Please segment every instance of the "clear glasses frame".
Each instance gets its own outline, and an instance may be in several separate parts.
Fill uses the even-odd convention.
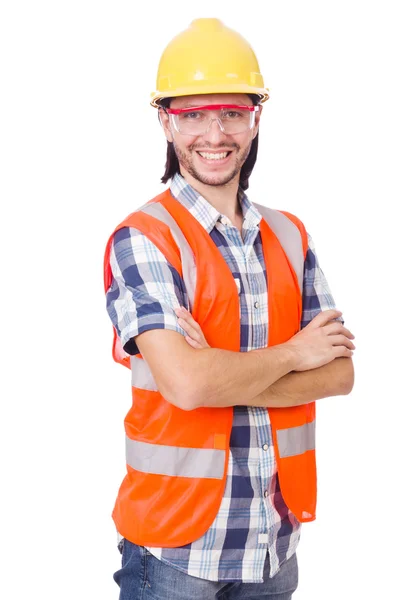
[[[217,121],[222,132],[227,135],[232,135],[245,132],[253,128],[255,123],[255,113],[259,111],[259,106],[255,105],[247,106],[248,105],[225,104],[212,105],[208,105],[192,107],[187,107],[179,109],[164,108],[165,112],[169,115],[172,123],[176,131],[182,135],[203,135],[207,133],[213,121]],[[197,114],[202,111],[220,111],[225,111],[225,117],[223,120],[221,115],[204,121],[202,130],[199,126],[199,123],[195,124],[196,130],[182,131],[180,124],[180,115],[192,115]],[[233,123],[233,118],[227,122],[226,119],[226,113],[232,113],[238,111],[246,111],[250,113],[249,120],[244,123]],[[190,127],[194,119],[191,120]]]

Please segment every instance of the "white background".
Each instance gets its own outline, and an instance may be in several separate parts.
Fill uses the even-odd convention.
[[[2,361],[1,476],[1,598],[116,599],[119,591],[111,576],[121,563],[110,513],[124,472],[123,418],[130,405],[129,372],[111,361],[112,327],[106,311],[102,280],[103,248],[114,226],[130,212],[164,189],[159,182],[165,162],[165,141],[149,98],[154,88],[158,61],[167,42],[197,17],[217,17],[246,37],[254,48],[271,95],[263,110],[258,161],[250,183],[249,199],[298,214],[314,238],[320,262],[346,322],[356,336],[356,385],[350,396],[318,401],[318,442],[319,496],[317,521],[304,525],[299,551],[300,583],[293,600],[395,598],[395,405],[396,269],[394,205],[396,201],[396,41],[392,2],[318,1],[205,2],[140,2],[85,0],[19,2],[3,2],[0,14],[1,150]]]

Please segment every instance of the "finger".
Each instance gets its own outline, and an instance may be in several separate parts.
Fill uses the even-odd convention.
[[[329,337],[333,346],[344,346],[348,348],[353,350],[357,348],[355,346],[353,343],[350,339],[343,335],[334,335]]]
[[[343,326],[343,324],[339,322],[334,322],[324,326],[324,330],[327,335],[332,335],[340,333],[351,339],[354,339],[355,337],[350,330]]]
[[[180,317],[177,321],[180,326],[189,334],[189,336],[193,338],[194,340],[199,341],[200,337],[200,333],[196,330],[189,324],[185,318]]]
[[[187,321],[196,331],[201,332],[201,328],[197,321],[195,320],[189,311],[188,311],[183,307],[182,313],[182,317],[187,320]]]
[[[203,347],[200,342],[197,341],[193,339],[189,336],[186,336],[186,339],[189,344],[196,349],[202,349]]]
[[[353,351],[349,349],[344,346],[335,346],[333,350],[334,350],[334,358],[344,357],[351,358],[353,357],[354,353]]]
[[[328,309],[330,310],[323,311],[317,315],[312,320],[307,326],[309,328],[327,325],[326,324],[330,321],[339,317],[342,316],[342,312],[334,309]]]

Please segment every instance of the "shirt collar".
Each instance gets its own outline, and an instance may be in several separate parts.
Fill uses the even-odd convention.
[[[200,223],[206,230],[210,234],[218,220],[224,216],[191,186],[178,172],[171,180],[170,190],[175,199],[179,201]],[[242,208],[244,229],[249,229],[258,228],[262,217],[259,212],[248,198],[244,191],[239,186],[238,195],[238,199]]]

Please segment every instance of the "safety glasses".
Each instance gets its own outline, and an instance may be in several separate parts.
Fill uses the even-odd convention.
[[[260,110],[258,106],[250,106],[230,104],[216,104],[194,107],[190,107],[178,109],[164,108],[169,116],[174,127],[180,134],[196,136],[205,134],[211,125],[212,121],[217,121],[220,128],[223,133],[231,135],[245,132],[253,128],[255,123],[255,113]]]

